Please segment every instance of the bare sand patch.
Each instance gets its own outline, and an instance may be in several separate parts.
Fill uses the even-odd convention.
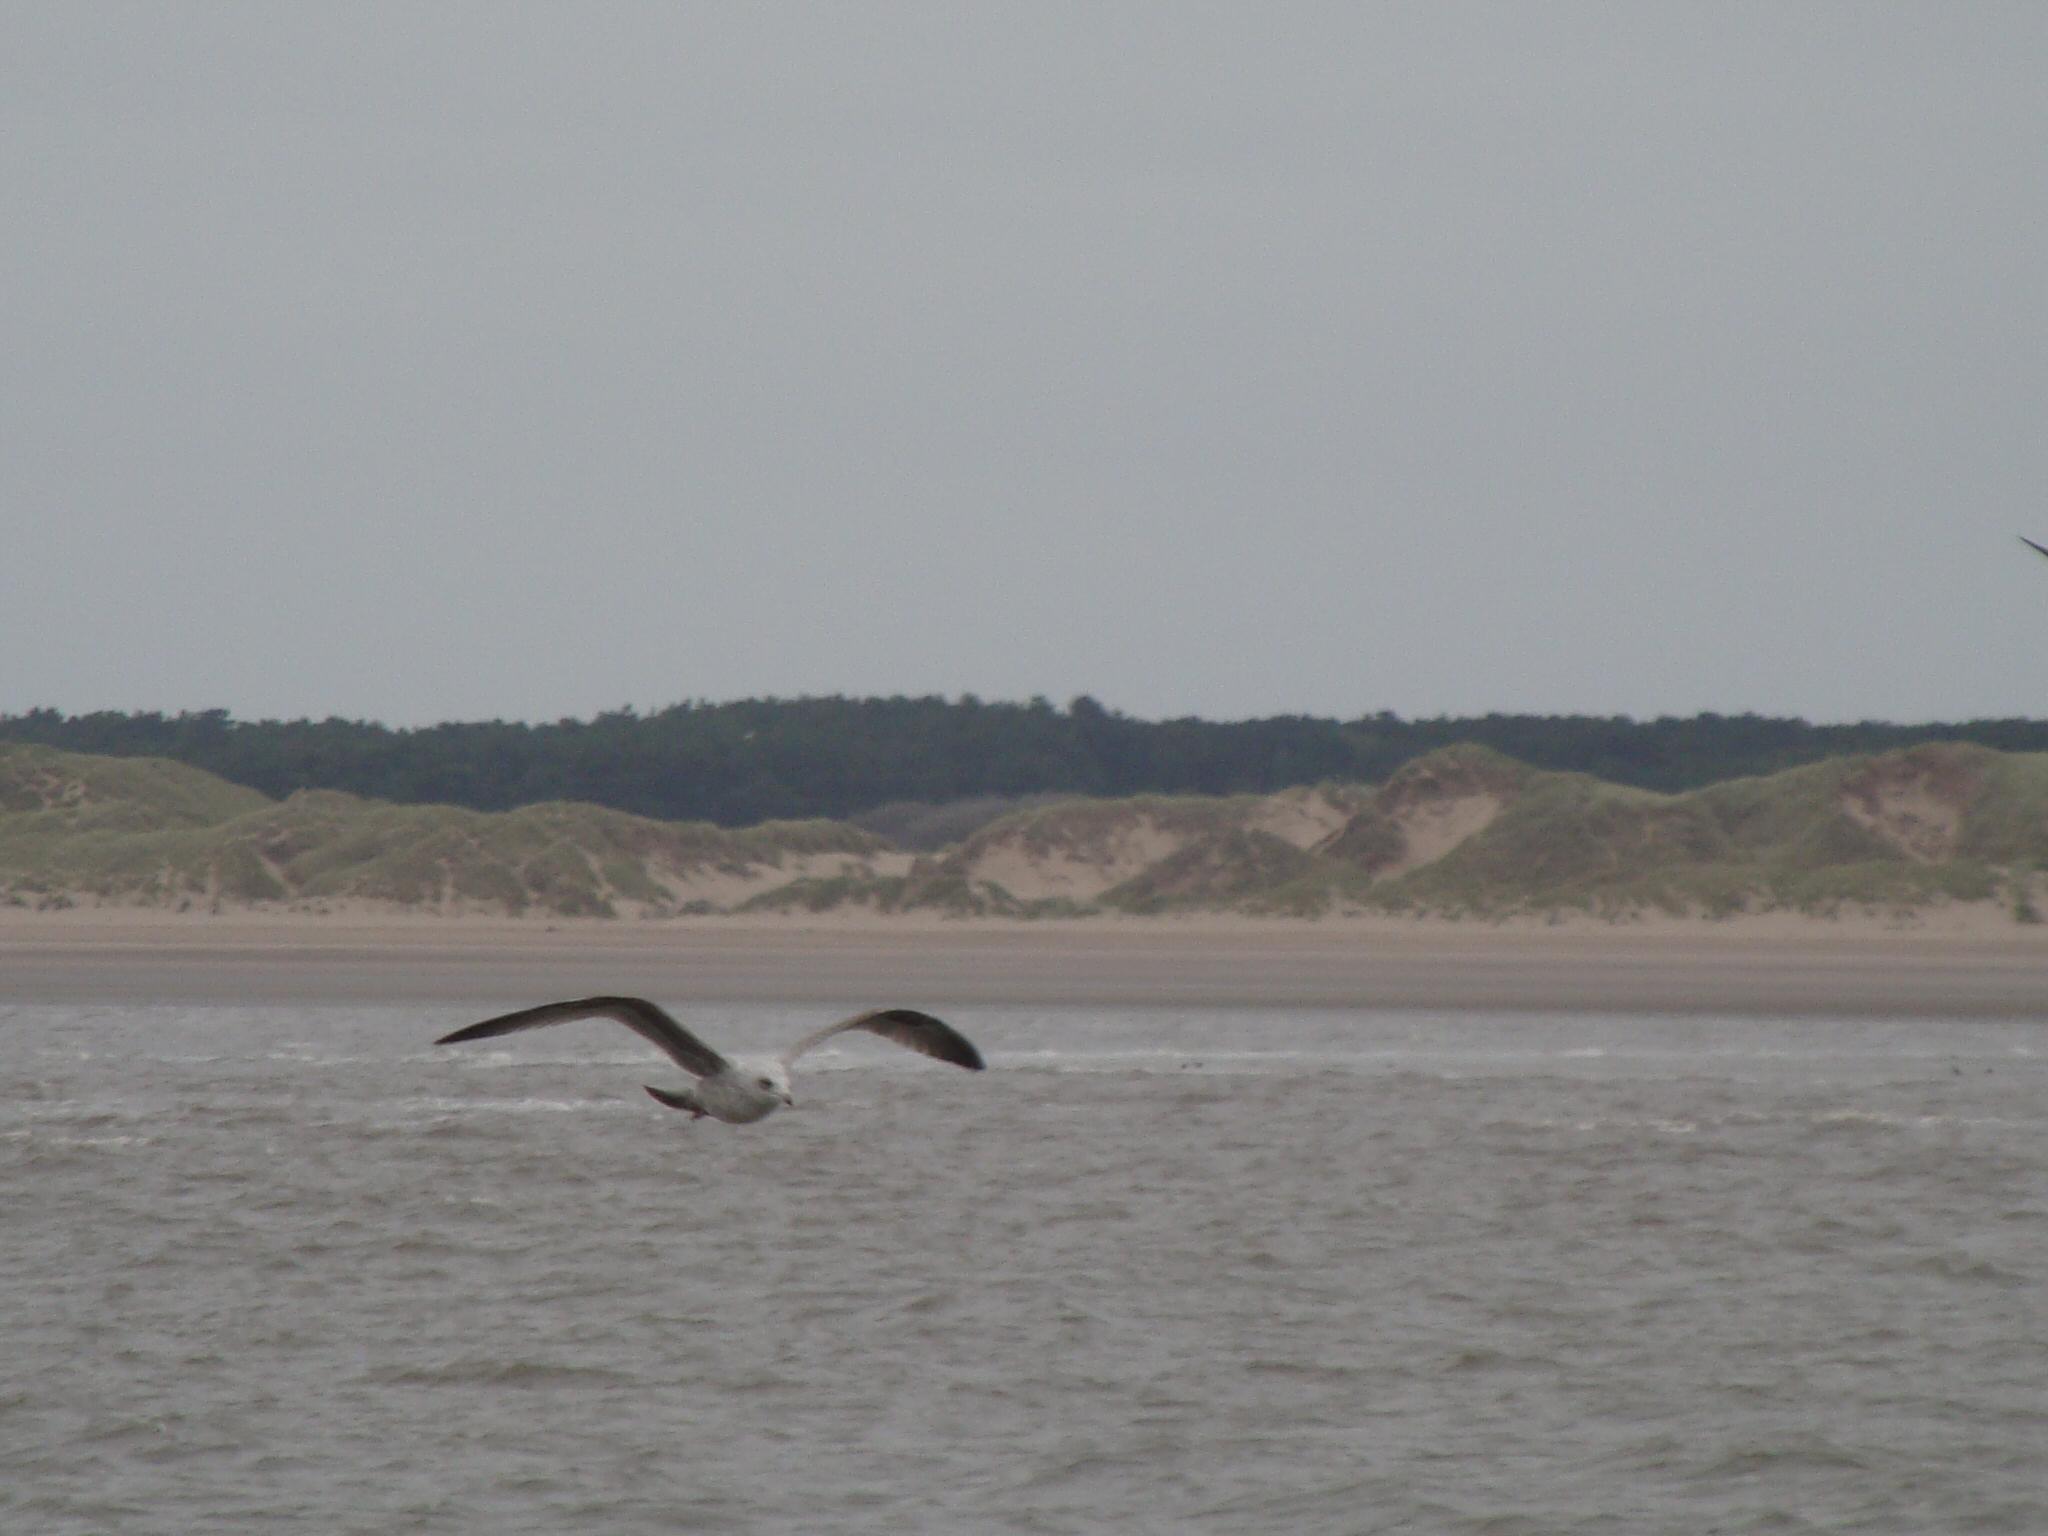
[[[966,865],[966,872],[973,881],[996,884],[1020,902],[1060,899],[1089,902],[1176,852],[1187,839],[1147,816],[1136,816],[1091,838],[1085,848],[1040,841],[1026,828],[989,840]]]
[[[1960,828],[1961,810],[1920,787],[1864,798],[1846,797],[1843,809],[1850,819],[1884,839],[1906,856],[1922,863],[1943,862],[1952,856]]]
[[[1942,862],[1953,856],[1961,828],[1962,809],[1925,780],[1912,779],[1879,786],[1860,786],[1853,790],[1845,789],[1841,808],[1850,819],[1883,839],[1907,857],[1922,863]]]
[[[1505,802],[1497,795],[1481,793],[1413,801],[1398,808],[1390,818],[1403,836],[1403,854],[1378,874],[1378,878],[1391,879],[1439,860],[1465,840],[1483,830],[1498,816]]]
[[[1942,862],[1954,857],[1965,813],[1984,787],[1984,773],[1980,754],[1935,746],[1913,749],[1866,760],[1843,782],[1840,792],[1842,810],[1852,821],[1877,835],[1907,857],[1922,863]]]
[[[1266,797],[1247,822],[1248,830],[1267,833],[1303,850],[1307,850],[1333,837],[1350,821],[1356,807],[1340,804],[1318,787],[1279,792]]]
[[[913,860],[910,854],[894,854],[862,857],[841,853],[785,856],[778,862],[724,866],[703,863],[681,871],[651,869],[650,874],[676,906],[702,905],[727,910],[800,880],[822,880],[906,874]]]

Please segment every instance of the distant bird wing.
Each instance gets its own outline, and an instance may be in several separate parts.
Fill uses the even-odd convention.
[[[934,1016],[902,1007],[868,1010],[817,1031],[796,1043],[781,1056],[785,1067],[839,1033],[855,1030],[867,1031],[924,1055],[974,1071],[984,1070],[985,1062],[976,1047],[956,1030]]]
[[[2048,548],[2024,536],[2020,536],[2021,542],[2048,558]]]
[[[623,1024],[664,1051],[685,1070],[700,1077],[713,1076],[732,1067],[728,1059],[699,1040],[662,1009],[645,999],[620,996],[600,996],[543,1004],[467,1026],[436,1040],[439,1045],[494,1037],[561,1022],[587,1018],[605,1018]]]

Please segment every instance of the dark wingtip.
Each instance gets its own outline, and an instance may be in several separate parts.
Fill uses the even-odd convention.
[[[878,1011],[881,1017],[903,1024],[915,1026],[924,1032],[924,1040],[920,1048],[935,1059],[973,1071],[985,1071],[986,1063],[975,1045],[951,1025],[931,1014],[913,1008],[889,1008]]]

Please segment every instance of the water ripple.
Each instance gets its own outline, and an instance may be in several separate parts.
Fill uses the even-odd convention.
[[[462,1054],[431,1049],[432,1027],[401,1011],[17,1009],[0,1073],[0,1349],[0,1531],[164,1533],[214,1529],[548,1533],[973,1531],[1607,1533],[2048,1530],[2038,1459],[2048,1311],[2048,1058],[2027,1026],[1943,1026],[1928,1040],[1890,1024],[1019,1011],[973,1022],[995,1069],[974,1079],[895,1053],[826,1052],[798,1110],[746,1131],[663,1114],[638,1093],[660,1059],[604,1040]],[[789,1037],[783,1012],[731,1008],[718,1022],[737,1041]]]

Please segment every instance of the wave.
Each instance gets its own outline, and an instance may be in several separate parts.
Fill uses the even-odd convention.
[[[514,1098],[481,1098],[431,1096],[385,1102],[382,1106],[402,1116],[435,1116],[451,1114],[500,1113],[504,1114],[610,1112],[629,1106],[631,1101],[617,1098],[549,1098],[534,1096]]]

